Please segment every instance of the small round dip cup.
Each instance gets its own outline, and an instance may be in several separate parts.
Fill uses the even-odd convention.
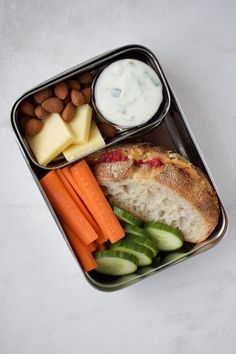
[[[142,126],[151,120],[157,113],[163,100],[163,88],[161,80],[155,71],[148,65],[142,61],[135,59],[122,59],[113,62],[100,70],[95,77],[92,86],[92,99],[94,107],[99,119],[104,122],[111,124],[119,130],[129,129]]]

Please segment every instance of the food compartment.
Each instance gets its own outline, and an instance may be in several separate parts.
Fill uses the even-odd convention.
[[[138,267],[137,271],[133,274],[126,275],[122,277],[116,277],[100,274],[94,271],[90,272],[86,276],[92,285],[101,290],[111,291],[119,289],[132,284],[167,268],[209,249],[217,244],[225,235],[227,228],[227,217],[224,208],[218,198],[220,211],[217,225],[207,239],[199,243],[184,242],[181,248],[171,252],[160,251],[149,266]],[[171,97],[171,107],[165,119],[157,128],[141,137],[140,136],[138,141],[152,144],[161,147],[165,150],[170,150],[180,154],[201,170],[212,185],[213,182],[191,136],[189,132],[181,112],[173,94]],[[137,139],[129,139],[127,143],[137,143]]]
[[[101,274],[94,270],[84,273],[90,284],[101,290],[108,291],[113,291],[122,288],[151,275],[181,261],[188,259],[188,258],[212,247],[223,237],[227,227],[227,219],[222,205],[220,203],[220,217],[217,226],[208,238],[204,241],[197,244],[188,242],[184,242],[181,248],[171,252],[159,251],[150,264],[145,266],[140,267],[132,274],[121,276],[112,276]],[[186,158],[203,171],[206,176],[210,179],[208,173],[191,137],[175,102],[174,97],[172,97],[172,104],[169,112],[165,120],[156,128],[152,131],[137,139],[131,138],[123,143],[135,144],[138,142],[144,142],[152,144],[156,146],[160,146],[165,150],[170,150],[179,153]],[[33,166],[35,172],[38,180],[42,178],[47,172],[41,169],[38,169]],[[64,227],[64,236],[66,239],[68,230]],[[55,217],[55,213],[50,206],[49,206]],[[72,254],[73,252],[73,244],[72,246]]]
[[[151,52],[144,47],[128,46],[119,51],[115,51],[111,54],[101,56],[98,60],[93,60],[70,71],[65,75],[61,75],[24,95],[15,105],[13,111],[13,124],[19,139],[25,152],[31,161],[38,166],[47,169],[62,167],[106,146],[110,146],[129,137],[140,134],[160,124],[168,111],[170,103],[168,87],[161,69],[157,61]],[[122,128],[111,122],[104,122],[97,113],[96,104],[93,98],[93,93],[96,87],[96,80],[102,70],[110,65],[128,59],[132,63],[143,63],[157,76],[162,89],[163,98],[156,113],[143,125],[126,128]],[[143,93],[143,86],[139,88]],[[153,81],[152,76],[149,81]]]

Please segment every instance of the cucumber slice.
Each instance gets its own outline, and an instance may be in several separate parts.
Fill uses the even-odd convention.
[[[135,216],[126,211],[123,210],[117,207],[114,207],[113,210],[115,214],[120,220],[132,225],[140,226],[142,224],[142,220],[141,220]]]
[[[125,224],[125,226],[124,227],[127,234],[132,234],[138,236],[145,237],[149,237],[146,231],[140,227],[129,224]]]
[[[162,223],[154,222],[149,222],[145,224],[144,228],[148,233],[152,239],[156,244],[159,250],[166,251],[172,251],[181,248],[183,244],[184,240],[183,234],[180,230]]]
[[[126,239],[123,239],[117,243],[110,245],[110,249],[118,250],[124,252],[126,252],[135,256],[138,258],[138,266],[143,266],[150,265],[152,262],[153,256],[153,252],[145,246],[141,245],[138,244],[132,241],[125,238]]]
[[[178,252],[171,252],[166,255],[163,260],[163,263],[173,262],[176,261],[181,258],[185,256],[185,252],[181,251],[176,251]]]
[[[138,244],[142,246],[144,246],[151,250],[152,254],[153,252],[153,257],[155,257],[156,256],[158,252],[153,242],[148,236],[142,237],[134,235],[129,234],[126,236],[126,240],[129,240]]]
[[[115,250],[106,250],[104,251],[97,251],[95,254],[95,259],[97,264],[97,268],[95,269],[97,272],[105,274],[114,276],[118,276],[125,275],[133,273],[137,270],[138,261],[137,257],[136,257],[132,254]]]

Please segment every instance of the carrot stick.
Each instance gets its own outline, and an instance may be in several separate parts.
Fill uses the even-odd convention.
[[[96,268],[96,262],[88,248],[88,246],[85,246],[72,230],[64,223],[62,225],[65,232],[73,250],[77,257],[81,265],[82,269],[86,272],[90,271]]]
[[[71,185],[74,189],[81,199],[82,199],[82,194],[74,180],[71,172],[70,167],[64,167],[62,170],[62,172],[65,176]]]
[[[75,192],[60,169],[57,169],[56,172],[58,175],[61,181],[64,185],[64,186],[67,190],[70,195],[74,201],[78,206],[81,210],[86,217],[86,215],[87,209],[85,208],[83,204],[77,196]]]
[[[84,216],[66,189],[55,171],[49,171],[40,181],[41,184],[51,204],[58,216],[61,222],[68,224],[73,232],[80,238],[82,242],[86,245],[92,242],[98,238],[98,237],[94,230]]]
[[[98,226],[93,218],[80,198],[72,187],[63,173],[61,169],[56,170],[56,171],[59,177],[69,193],[87,220],[100,238],[100,235],[102,238],[102,234]]]
[[[101,190],[97,182],[85,160],[82,160],[76,164],[71,168],[71,172],[75,182],[81,193],[81,197],[89,210],[93,215],[99,226],[105,235],[107,235],[109,240],[113,243],[119,240],[124,237],[125,233],[113,212],[109,204]]]
[[[90,244],[86,246],[90,252],[94,252],[96,249],[96,244],[93,242],[91,243]]]
[[[95,241],[99,244],[102,244],[107,241],[108,241],[108,236],[107,238],[104,234],[100,234],[102,235],[99,235],[98,239]]]
[[[69,167],[64,167],[61,171],[64,176],[76,193],[77,193],[78,197],[79,198],[83,200],[81,191],[79,189],[73,178],[71,171]],[[96,232],[99,238],[98,239],[99,242],[102,243],[108,240],[108,238],[104,235],[102,231],[99,227],[97,223],[92,216],[88,210],[86,215],[84,214],[89,222]]]

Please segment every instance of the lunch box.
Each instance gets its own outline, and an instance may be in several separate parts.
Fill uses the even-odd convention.
[[[129,45],[114,50],[96,57],[70,69],[37,86],[20,97],[13,106],[11,113],[11,123],[20,149],[31,173],[40,191],[72,254],[78,262],[62,227],[53,209],[40,184],[39,180],[50,170],[70,164],[71,163],[59,159],[55,162],[51,163],[46,167],[42,167],[36,160],[20,131],[18,116],[18,108],[20,104],[24,99],[42,89],[60,81],[71,77],[85,70],[89,70],[95,73],[103,67],[116,60],[123,58],[131,58],[141,60],[151,66],[157,73],[163,85],[163,95],[164,99],[158,112],[152,119],[143,126],[122,131],[113,139],[106,144],[106,148],[120,141],[124,141],[135,142],[140,141],[149,142],[180,154],[202,170],[211,182],[217,192],[215,184],[202,155],[192,134],[190,128],[181,108],[154,54],[148,49],[139,45]],[[141,267],[133,274],[117,277],[105,276],[95,271],[84,273],[87,280],[93,287],[103,291],[112,291],[120,289],[133,284],[162,270],[211,248],[217,244],[224,236],[226,232],[228,223],[227,216],[218,194],[220,209],[220,216],[218,224],[212,234],[204,241],[198,244],[185,243],[184,256],[179,259],[170,261],[165,263],[154,262],[151,266]]]

